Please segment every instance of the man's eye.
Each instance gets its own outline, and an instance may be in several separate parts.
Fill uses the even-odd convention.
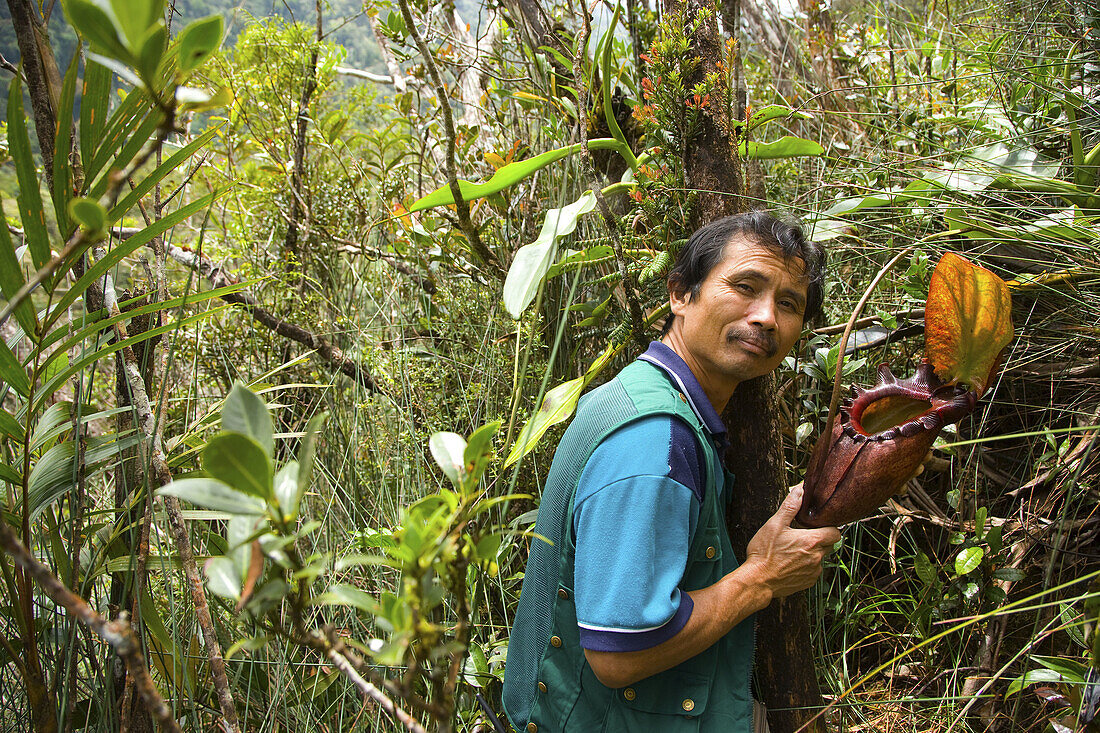
[[[750,294],[755,292],[752,286],[746,283],[736,283],[734,287],[742,292]]]

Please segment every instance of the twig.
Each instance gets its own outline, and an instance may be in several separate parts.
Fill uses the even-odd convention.
[[[0,545],[30,576],[50,599],[64,608],[112,646],[124,662],[151,714],[164,731],[183,733],[172,716],[170,708],[153,683],[138,641],[125,620],[125,615],[116,621],[111,621],[97,613],[80,597],[71,591],[43,564],[36,559],[11,531],[6,522],[0,522]]]
[[[382,393],[366,368],[346,355],[341,348],[329,342],[322,337],[295,324],[282,320],[261,306],[257,298],[248,291],[239,291],[220,296],[222,300],[244,307],[254,319],[266,327],[282,336],[316,350],[320,356],[369,391]],[[236,279],[202,255],[173,245],[168,245],[168,255],[203,275],[215,289],[236,283]]]
[[[443,83],[433,56],[420,34],[411,13],[407,0],[397,0],[407,28],[422,56],[438,100],[446,137],[445,171],[458,216],[458,226],[465,236],[475,257],[483,264],[489,267],[498,278],[502,278],[504,273],[496,257],[481,240],[476,227],[471,220],[469,204],[463,197],[458,182],[455,164],[456,142],[456,132],[447,89]]]

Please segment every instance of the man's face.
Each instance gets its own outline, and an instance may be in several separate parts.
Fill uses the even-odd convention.
[[[690,292],[670,294],[672,312],[679,318],[677,339],[689,356],[686,360],[709,394],[708,384],[722,392],[732,382],[732,389],[740,382],[766,374],[775,369],[796,342],[802,330],[808,284],[801,259],[785,260],[759,244],[738,235],[726,245],[723,259],[704,280],[697,295],[689,300]]]

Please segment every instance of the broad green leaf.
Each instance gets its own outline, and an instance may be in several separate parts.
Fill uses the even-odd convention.
[[[777,140],[769,142],[743,141],[739,144],[739,153],[743,158],[760,160],[807,156],[815,156],[824,154],[824,149],[818,142],[787,135]]]
[[[262,515],[267,507],[262,500],[239,491],[216,479],[201,477],[180,479],[176,480],[157,490],[158,495],[173,496],[185,501],[216,511],[226,512],[235,515]]]
[[[19,194],[17,198],[20,219],[23,225],[27,242],[35,268],[40,269],[51,259],[49,239],[46,227],[45,213],[39,189],[39,176],[34,163],[26,123],[27,118],[24,110],[22,89],[20,78],[17,74],[10,83],[7,114],[8,129],[7,138],[9,153],[15,165],[19,187]]]
[[[227,557],[210,557],[204,565],[204,571],[207,578],[207,587],[214,593],[220,596],[235,599],[240,599],[242,584],[242,578],[236,565]]]
[[[1065,677],[1056,671],[1048,669],[1034,669],[1017,678],[1011,682],[1005,694],[1006,699],[1019,692],[1028,685],[1040,682],[1054,683],[1067,681]]]
[[[469,201],[485,197],[503,190],[526,178],[550,164],[582,150],[582,144],[578,143],[573,145],[549,151],[525,160],[508,164],[497,170],[491,178],[481,183],[473,183],[463,180],[458,181],[459,188],[464,200]],[[446,185],[417,200],[409,209],[409,214],[431,208],[453,204],[454,200],[449,186]],[[589,150],[610,149],[622,152],[623,144],[614,139],[597,139],[589,141]]]
[[[0,461],[0,480],[6,481],[14,486],[21,486],[23,482],[21,473],[6,463]]]
[[[609,245],[595,245],[595,246],[570,254],[556,263],[552,264],[548,270],[546,276],[548,278],[556,277],[564,272],[591,264],[610,260],[614,255],[614,249]]]
[[[159,94],[160,90],[158,86],[153,86],[160,83],[158,68],[166,50],[167,40],[167,30],[163,22],[159,22],[148,30],[140,42],[137,58],[137,66],[146,84],[151,86],[153,90]]]
[[[984,548],[979,547],[969,547],[959,552],[955,559],[955,566],[956,574],[961,577],[966,575],[978,568],[985,554]]]
[[[107,224],[107,212],[98,202],[87,198],[79,197],[69,201],[68,212],[72,219],[85,228],[93,232],[98,232],[104,230]]]
[[[85,64],[84,75],[80,107],[80,153],[86,176],[94,177],[96,171],[91,170],[91,163],[97,144],[101,143],[103,134],[107,124],[111,83],[110,71],[102,65],[88,59]]]
[[[5,409],[0,408],[0,433],[17,441],[22,441],[25,434],[23,426],[18,420]]]
[[[517,252],[507,275],[503,290],[504,303],[511,316],[518,319],[533,299],[557,252],[556,243],[558,238],[570,234],[575,230],[579,217],[593,210],[596,205],[595,195],[590,189],[574,202],[564,207],[547,210],[539,235],[535,241],[520,248]]]
[[[354,607],[369,614],[375,614],[379,609],[378,603],[372,595],[356,587],[346,584],[334,584],[324,593],[312,600],[312,605],[321,606],[333,605]]]
[[[105,3],[90,2],[89,0],[63,0],[62,4],[66,15],[73,26],[91,45],[93,49],[117,59],[125,61],[132,61],[132,56],[123,43],[119,35],[119,25],[113,9]]]
[[[586,376],[582,376],[559,385],[547,392],[539,410],[524,426],[504,464],[506,468],[533,449],[549,428],[565,420],[573,413],[581,393],[587,381]]]
[[[9,302],[25,283],[20,263],[7,226],[0,226],[0,292]],[[31,300],[27,298],[17,306],[14,312],[15,318],[26,334],[37,334],[37,317]],[[0,198],[0,211],[4,210],[2,198]]]
[[[463,437],[453,432],[437,432],[430,437],[429,444],[430,452],[447,477],[457,486],[461,485],[466,475],[464,456],[467,444]]]
[[[15,392],[24,397],[28,396],[30,392],[30,381],[23,367],[3,339],[0,339],[0,381],[11,387]]]
[[[221,44],[223,29],[223,22],[221,16],[213,15],[195,21],[187,25],[178,37],[178,61],[180,71],[186,74],[198,68]]]
[[[926,586],[932,586],[935,582],[937,577],[938,571],[929,558],[924,552],[919,552],[915,559],[914,568],[919,580]]]
[[[487,466],[492,452],[492,439],[499,429],[501,421],[493,421],[478,428],[470,437],[463,454],[464,463],[472,481],[477,481]]]
[[[116,27],[122,31],[130,48],[136,50],[153,26],[162,22],[165,0],[93,0],[98,5],[106,9],[108,3],[114,14],[116,21]]]
[[[295,461],[289,461],[279,469],[274,478],[274,496],[288,522],[297,519],[298,480],[299,464]]]
[[[803,119],[811,119],[812,115],[801,111],[797,111],[783,105],[769,105],[754,111],[745,124],[745,130],[750,133],[757,128],[771,121],[782,118]]]
[[[258,443],[268,457],[273,456],[274,445],[272,420],[266,402],[242,384],[238,383],[233,386],[221,410],[222,428],[226,431],[240,433],[250,437]]]
[[[204,470],[217,479],[242,492],[261,499],[270,499],[273,495],[273,482],[271,461],[261,446],[252,438],[239,433],[223,432],[213,437],[202,452]]]
[[[971,386],[979,397],[985,392],[1001,352],[1013,338],[1011,315],[1011,298],[1007,285],[995,274],[948,251],[940,261],[931,279],[925,312],[926,355],[935,368],[936,374],[947,383],[961,383]]]

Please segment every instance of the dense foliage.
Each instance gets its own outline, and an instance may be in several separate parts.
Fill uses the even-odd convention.
[[[68,0],[58,5],[9,0],[0,33],[8,91],[0,150],[0,479],[4,489],[0,538],[0,730],[287,730],[490,730],[540,486],[557,438],[584,389],[609,377],[657,333],[666,311],[663,273],[714,195],[736,210],[768,205],[798,217],[831,250],[825,321],[808,327],[775,383],[787,478],[798,481],[826,416],[837,366],[846,384],[870,384],[880,360],[910,374],[924,351],[922,311],[933,266],[944,251],[961,251],[1009,281],[1016,335],[977,412],[941,435],[924,473],[872,518],[848,526],[821,582],[809,592],[810,624],[790,632],[811,648],[826,707],[794,712],[814,730],[1094,730],[1100,692],[1098,461],[1100,352],[1100,17],[1084,2],[801,3],[784,15],[768,0],[606,4],[512,3],[477,5],[396,0],[243,6],[229,23],[210,1]],[[698,150],[710,151],[722,139],[735,165],[715,190],[700,190]],[[898,253],[905,254],[858,315],[852,311],[872,278]],[[857,329],[841,366],[839,334],[852,316]]]

